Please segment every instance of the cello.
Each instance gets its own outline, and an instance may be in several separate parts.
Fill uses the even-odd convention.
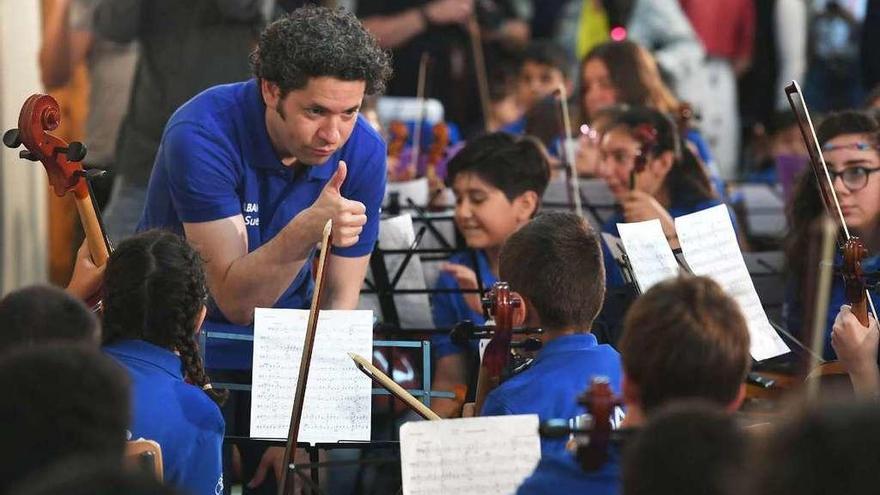
[[[42,163],[46,171],[49,182],[57,196],[62,197],[69,193],[73,196],[93,263],[99,267],[105,265],[112,249],[110,241],[106,234],[96,205],[92,197],[88,181],[90,175],[101,175],[102,172],[91,173],[84,170],[80,162],[84,159],[87,151],[86,146],[79,142],[67,143],[49,132],[58,128],[61,121],[61,113],[57,101],[51,96],[43,94],[34,94],[25,101],[19,114],[18,127],[6,131],[3,136],[3,145],[14,149],[24,145],[25,150],[18,155],[23,159]],[[96,294],[88,299],[95,309],[100,309],[100,301]]]

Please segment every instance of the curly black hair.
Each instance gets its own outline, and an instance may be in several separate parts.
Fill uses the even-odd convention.
[[[383,92],[392,72],[389,54],[380,48],[377,41],[353,14],[342,8],[332,9],[314,6],[305,6],[270,24],[262,33],[257,48],[251,53],[251,63],[256,77],[278,84],[284,97],[289,91],[305,88],[310,78],[327,76],[346,81],[366,81],[366,94],[371,95]]]
[[[205,274],[201,257],[182,237],[166,231],[150,230],[125,240],[111,255],[106,268],[104,294],[104,344],[123,339],[139,339],[179,353],[184,374],[191,383],[202,388],[210,398],[219,404],[224,402],[229,393],[212,388],[199,354],[195,333],[195,325],[208,296]]]

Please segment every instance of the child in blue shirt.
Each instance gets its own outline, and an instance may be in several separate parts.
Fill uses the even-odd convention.
[[[502,248],[499,265],[500,275],[523,300],[514,324],[543,329],[543,346],[527,369],[509,378],[489,394],[480,415],[537,414],[541,421],[557,418],[573,419],[586,412],[577,403],[577,398],[595,375],[608,377],[612,390],[619,394],[621,382],[620,357],[611,346],[599,343],[590,332],[593,322],[602,305],[605,291],[601,250],[596,233],[585,221],[571,212],[548,212],[540,215],[509,237]],[[564,452],[564,441],[543,439],[542,452]]]
[[[212,388],[204,370],[195,338],[206,314],[207,289],[204,270],[199,255],[179,236],[154,229],[123,241],[109,259],[105,273],[104,322],[104,350],[126,368],[131,378],[133,395],[131,431],[133,439],[141,437],[157,441],[162,449],[165,479],[172,485],[194,493],[222,493],[223,485],[221,454],[224,432],[224,420],[218,406],[225,398],[225,394]]]
[[[686,276],[658,283],[634,302],[625,320],[623,336],[618,346],[623,364],[622,395],[627,414],[620,428],[636,428],[642,426],[654,411],[676,400],[689,399],[704,400],[721,410],[731,412],[738,409],[745,397],[745,378],[751,362],[748,331],[745,320],[736,302],[713,281],[704,277]],[[596,472],[583,472],[573,454],[566,452],[544,454],[534,472],[518,489],[517,495],[568,493],[614,494],[619,492],[620,451],[612,446],[608,461]]]
[[[464,253],[452,257],[444,267],[435,287],[442,289],[477,289],[477,270],[480,275],[481,289],[487,289],[497,280],[498,258],[501,246],[507,237],[527,222],[537,211],[541,197],[549,180],[549,169],[543,147],[532,138],[522,138],[503,133],[492,133],[478,138],[467,144],[448,164],[447,184],[451,187],[456,197],[455,222],[468,247],[476,251],[476,268],[471,253]],[[454,391],[469,383],[473,377],[469,375],[468,349],[452,343],[446,333],[432,337],[435,365],[432,389],[444,391]],[[432,309],[434,323],[437,328],[450,329],[461,320],[471,320],[479,324],[484,323],[479,295],[475,293],[438,293],[433,296]],[[442,417],[460,416],[461,402],[440,399],[431,404]],[[471,356],[477,356],[475,347],[471,349]]]
[[[620,206],[620,211],[609,219],[602,227],[603,231],[618,237],[617,223],[637,222],[658,219],[672,249],[679,247],[673,218],[715,206],[722,203],[713,190],[705,169],[682,139],[674,122],[659,110],[645,107],[632,107],[615,115],[613,121],[607,125],[601,138],[599,174],[606,182]],[[610,301],[603,309],[600,320],[605,329],[608,341],[615,342],[620,335],[623,316],[631,298],[619,266],[611,255],[609,249],[603,245],[606,281]]]

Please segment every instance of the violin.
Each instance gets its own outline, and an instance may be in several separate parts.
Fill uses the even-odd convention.
[[[414,170],[401,160],[409,135],[408,129],[405,123],[401,121],[392,121],[389,126],[389,141],[387,150],[389,178],[393,181],[400,181],[411,180],[415,174]]]
[[[59,105],[53,97],[45,94],[34,94],[27,99],[21,109],[18,121],[18,127],[6,131],[3,136],[3,144],[14,149],[24,145],[25,150],[18,155],[23,159],[42,163],[46,171],[49,182],[57,196],[62,197],[69,193],[73,196],[93,263],[99,267],[105,265],[112,250],[111,243],[105,232],[101,218],[91,195],[88,180],[90,174],[83,169],[81,162],[85,157],[87,150],[85,144],[78,142],[68,143],[49,133],[58,128],[61,121],[61,114]],[[88,302],[96,308],[101,308],[98,296],[92,296]]]
[[[874,311],[873,303],[868,294],[861,263],[868,254],[864,244],[858,237],[851,235],[841,210],[829,172],[817,140],[810,116],[803,99],[800,87],[796,81],[792,81],[785,89],[786,95],[798,121],[799,127],[810,157],[810,164],[827,214],[839,221],[839,226],[843,231],[842,242],[838,243],[844,259],[840,270],[845,286],[845,297],[858,321],[864,326],[868,326],[868,306]],[[809,378],[833,375],[845,374],[845,370],[837,362],[825,362],[810,372]],[[824,328],[820,335],[824,337]]]
[[[609,458],[609,447],[622,442],[628,432],[621,430],[615,430],[612,425],[612,417],[615,408],[622,405],[622,401],[613,394],[607,377],[598,376],[591,379],[589,387],[578,399],[578,404],[583,405],[587,412],[585,421],[577,421],[582,424],[571,426],[568,419],[556,419],[547,421],[541,424],[539,431],[542,436],[550,438],[563,438],[567,436],[572,438],[576,456],[584,472],[593,472],[601,468]]]
[[[480,366],[475,397],[475,415],[479,415],[489,393],[497,387],[502,381],[503,375],[508,368],[511,358],[511,347],[513,327],[514,310],[523,304],[522,300],[513,293],[507,283],[499,281],[495,283],[487,297],[483,299],[484,309],[495,322],[495,326],[491,339],[484,351]]]
[[[437,173],[437,167],[444,157],[449,146],[450,142],[450,135],[449,128],[445,122],[438,122],[432,128],[432,133],[433,139],[428,151],[425,170],[425,176],[428,178],[430,191],[435,191],[443,189],[444,185]]]

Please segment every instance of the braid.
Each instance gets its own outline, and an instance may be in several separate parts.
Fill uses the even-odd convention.
[[[154,230],[142,233],[123,242],[111,256],[107,268],[104,318],[106,327],[105,344],[118,339],[140,339],[180,354],[182,369],[187,380],[202,388],[213,401],[220,403],[226,398],[226,391],[217,391],[210,387],[194,337],[198,320],[207,297],[206,279],[201,256],[182,238],[169,232]]]
[[[229,392],[225,390],[214,389],[204,369],[202,360],[198,349],[198,345],[195,340],[195,336],[187,338],[182,338],[176,343],[176,348],[180,354],[181,359],[185,376],[189,382],[199,387],[216,403],[222,406],[228,398]]]

